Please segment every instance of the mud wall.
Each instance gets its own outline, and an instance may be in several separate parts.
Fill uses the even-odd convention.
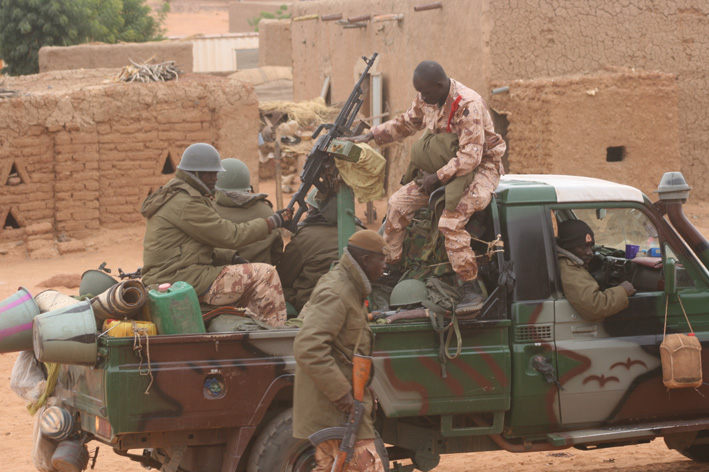
[[[191,41],[167,41],[163,42],[132,43],[103,45],[80,45],[64,47],[52,46],[46,46],[39,49],[39,65],[40,73],[56,70],[67,70],[109,68],[121,68],[131,64],[131,60],[137,63],[142,63],[152,59],[151,63],[159,63],[169,61],[174,61],[177,67],[185,73],[193,72],[193,47]]]
[[[331,102],[345,101],[355,82],[355,64],[363,54],[368,57],[375,51],[380,54],[379,68],[383,75],[383,97],[385,108],[393,115],[406,110],[416,94],[411,81],[414,67],[422,60],[435,60],[441,63],[449,75],[484,94],[487,81],[486,51],[489,32],[487,2],[446,0],[442,9],[414,12],[414,6],[429,2],[409,0],[330,0],[294,4],[293,8],[294,16],[342,14],[344,19],[361,15],[404,14],[403,21],[363,22],[361,28],[346,28],[334,21],[325,22],[318,19],[292,22],[294,96],[296,100],[310,99],[319,96],[326,76],[331,77]],[[388,189],[395,190],[408,162],[408,154],[413,137],[405,142],[391,146],[386,150],[388,161]]]
[[[262,20],[259,24],[259,66],[277,66],[292,67],[291,24],[291,20]]]
[[[26,228],[49,222],[57,235],[83,237],[100,226],[109,227],[127,226],[143,220],[137,210],[145,197],[172,177],[184,148],[195,142],[211,142],[225,157],[239,157],[250,167],[253,186],[258,187],[258,156],[256,136],[258,132],[258,105],[252,86],[236,80],[186,75],[177,82],[142,84],[103,84],[106,68],[89,71],[69,71],[7,79],[5,86],[23,92],[20,96],[0,101],[0,240],[17,239],[24,235]]]
[[[509,118],[507,137],[512,144],[507,163],[510,173],[528,173],[579,174],[603,178],[637,187],[648,195],[652,195],[665,171],[680,167],[678,128],[678,89],[675,76],[671,74],[619,71],[543,79],[512,81],[509,92],[494,95],[489,104]]]
[[[709,3],[699,0],[684,0],[680,2],[666,2],[655,0],[619,2],[611,0],[589,2],[582,0],[543,0],[531,3],[512,0],[497,0],[490,3],[490,13],[495,26],[490,40],[490,56],[493,79],[499,82],[521,79],[569,75],[611,67],[621,67],[668,72],[677,76],[679,150],[681,157],[680,169],[693,187],[692,198],[709,199],[709,162],[705,157],[709,142]],[[634,113],[647,119],[651,126],[657,110],[651,96],[645,101],[635,104]],[[529,142],[512,142],[511,147],[523,155],[533,144]],[[655,140],[657,136],[635,128],[641,139]],[[661,161],[664,149],[649,153],[648,158]],[[679,170],[664,164],[662,170]]]
[[[584,0],[544,0],[537,2],[520,2],[516,0],[444,0],[442,9],[414,12],[414,6],[429,3],[421,0],[333,0],[298,4],[293,7],[295,15],[342,13],[345,19],[352,16],[403,13],[405,18],[399,22],[364,22],[365,27],[346,29],[334,22],[315,20],[292,22],[294,93],[297,100],[319,95],[325,75],[333,78],[332,99],[336,101],[344,99],[353,83],[353,64],[362,55],[369,55],[375,50],[382,54],[381,70],[384,78],[384,100],[393,114],[410,106],[414,93],[410,74],[419,60],[430,59],[439,61],[450,75],[478,91],[489,102],[492,88],[523,80],[569,77],[617,68],[664,72],[675,76],[678,88],[676,128],[663,131],[677,137],[679,145],[680,167],[694,188],[692,198],[709,199],[709,160],[704,159],[709,138],[709,4],[698,0],[668,3],[657,0],[618,2],[610,0],[591,2]],[[568,115],[565,122],[549,122],[559,116],[524,115],[534,111],[534,105],[515,107],[515,114],[507,116],[511,129],[516,121],[527,123],[528,132],[509,137],[510,159],[520,164],[511,170],[523,173],[526,156],[535,156],[540,139],[549,140],[546,125],[554,125],[576,135],[589,128],[577,126],[583,122],[601,123],[607,112],[598,108],[585,109],[585,113],[600,112],[596,117]],[[594,133],[605,143],[612,141],[620,133],[637,135],[620,141],[656,139],[644,129],[654,129],[657,109],[652,96],[652,84],[647,84],[646,100],[637,101],[632,95],[634,121],[647,120],[646,126],[636,125]],[[571,149],[564,159],[573,163],[572,172],[590,176],[612,178],[613,166],[585,167],[586,151]],[[390,152],[389,189],[394,188],[407,159],[411,138]],[[674,153],[674,149],[658,148],[648,153],[647,159],[661,166],[661,170],[672,170],[660,156]],[[563,134],[559,132],[550,146],[557,148],[565,146]],[[529,100],[529,87],[519,96]],[[676,142],[673,137],[663,142]]]

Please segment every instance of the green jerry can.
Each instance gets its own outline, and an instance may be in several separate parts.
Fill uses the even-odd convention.
[[[157,290],[153,289],[149,290],[149,304],[151,321],[155,324],[159,335],[206,333],[197,295],[193,287],[185,282],[179,281],[172,284],[160,284]]]

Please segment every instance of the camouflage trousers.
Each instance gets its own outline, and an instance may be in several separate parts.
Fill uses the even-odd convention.
[[[204,303],[220,306],[229,305],[248,308],[255,313],[258,319],[274,327],[282,327],[286,320],[286,307],[281,282],[274,266],[262,263],[252,263],[226,266],[217,277],[209,289],[201,298]]]
[[[487,207],[499,182],[500,176],[497,166],[484,162],[477,167],[473,181],[464,191],[455,211],[444,210],[438,223],[439,229],[444,236],[446,253],[453,269],[462,281],[476,280],[478,269],[474,251],[470,248],[471,238],[465,227],[472,214]],[[397,263],[401,259],[406,227],[411,221],[415,212],[428,204],[429,195],[425,193],[424,189],[414,182],[409,182],[390,197],[384,231],[384,239],[391,249],[386,262]]]
[[[343,472],[384,472],[384,468],[372,438],[367,440],[360,440],[355,443],[352,457],[349,463],[343,468]],[[341,440],[328,440],[319,444],[316,448],[315,452],[316,466],[311,472],[330,472],[335,459],[338,454]]]

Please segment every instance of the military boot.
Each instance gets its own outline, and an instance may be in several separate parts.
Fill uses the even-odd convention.
[[[456,306],[455,311],[457,315],[470,315],[480,311],[485,302],[485,298],[483,297],[481,288],[477,280],[471,280],[473,281],[464,282],[460,287],[462,294],[461,300]]]

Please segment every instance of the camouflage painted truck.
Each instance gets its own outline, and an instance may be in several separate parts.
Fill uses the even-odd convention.
[[[445,378],[439,353],[439,336],[428,319],[372,326],[376,336],[372,388],[378,397],[376,424],[391,470],[433,470],[442,454],[496,450],[519,452],[622,446],[664,438],[668,446],[699,462],[709,462],[709,409],[707,388],[667,390],[663,384],[659,350],[667,306],[667,332],[688,333],[684,309],[700,342],[709,343],[709,245],[682,213],[689,188],[679,173],[669,173],[663,180],[656,204],[635,188],[600,180],[568,176],[514,175],[503,177],[492,203],[475,221],[479,241],[492,241],[500,234],[505,249],[481,258],[481,270],[489,296],[478,318],[459,321],[462,349],[457,357],[445,360]],[[294,366],[292,343],[296,329],[249,332],[151,336],[139,354],[132,338],[101,337],[96,367],[63,366],[55,392],[84,434],[145,465],[168,471],[305,471],[313,466],[313,447],[291,437]],[[560,282],[554,238],[555,223],[570,218],[584,219],[595,231],[594,275],[603,287],[630,280],[637,289],[627,309],[599,323],[582,319],[564,297]],[[640,253],[635,259],[625,259],[625,244],[639,245]]]

